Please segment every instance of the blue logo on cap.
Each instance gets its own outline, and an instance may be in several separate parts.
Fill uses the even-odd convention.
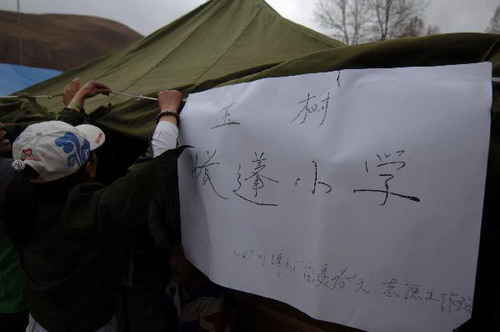
[[[84,138],[83,143],[80,147],[80,142],[76,135],[72,133],[68,132],[65,135],[56,139],[55,142],[57,146],[62,147],[64,153],[68,154],[67,163],[67,167],[73,167],[75,163],[79,166],[81,166],[88,160],[90,153],[90,146],[89,142]]]

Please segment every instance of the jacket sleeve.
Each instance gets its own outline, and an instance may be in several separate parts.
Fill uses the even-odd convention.
[[[77,126],[81,124],[91,124],[90,118],[86,115],[84,111],[81,112],[65,107],[58,116],[57,120],[65,122],[74,126]]]
[[[150,161],[134,165],[129,168],[127,175],[115,181],[108,187],[101,190],[97,193],[99,196],[97,203],[97,216],[98,222],[110,222],[117,227],[123,229],[132,227],[145,220],[147,214],[153,197],[175,185],[177,174],[177,158],[185,148],[181,148],[167,151]]]

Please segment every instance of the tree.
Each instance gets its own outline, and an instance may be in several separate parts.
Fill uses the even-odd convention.
[[[401,28],[399,34],[395,37],[399,38],[406,37],[413,37],[438,34],[439,32],[439,27],[431,25],[426,26],[423,20],[417,16],[413,16],[408,22],[408,23]]]
[[[437,27],[426,27],[421,17],[427,5],[426,0],[318,0],[316,6],[315,17],[322,27],[327,28],[333,37],[341,40],[347,44],[356,44],[367,41],[391,39],[406,36],[416,36],[438,32]]]
[[[498,5],[493,16],[490,21],[490,24],[486,31],[486,32],[493,33],[500,33],[500,5]]]
[[[321,0],[316,3],[316,7],[315,15],[317,19],[323,27],[331,29],[332,37],[340,40],[347,44],[357,44],[366,40],[369,16],[369,10],[368,3],[363,0]]]
[[[378,40],[392,39],[402,35],[404,30],[413,23],[421,20],[419,17],[427,5],[421,0],[370,0],[372,10],[375,14],[376,18],[376,24],[375,29],[378,36]]]

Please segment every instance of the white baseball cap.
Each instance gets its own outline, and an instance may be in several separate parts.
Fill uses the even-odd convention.
[[[47,121],[28,126],[18,137],[12,145],[13,160],[12,167],[17,171],[22,171],[27,164],[34,169],[39,175],[37,178],[31,180],[31,182],[40,183],[48,182],[63,178],[76,172],[89,158],[91,152],[103,144],[105,140],[104,132],[96,126],[86,124],[80,125],[75,127],[65,122],[59,121]]]

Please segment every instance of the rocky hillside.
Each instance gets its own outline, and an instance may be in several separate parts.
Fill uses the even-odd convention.
[[[25,14],[21,13],[19,18],[17,12],[0,11],[0,62],[61,70],[68,70],[109,52],[122,47],[141,38],[140,34],[120,23],[102,18],[88,16],[53,14]],[[18,33],[18,17],[21,25]],[[21,48],[19,41],[19,34],[21,38]],[[22,50],[20,58],[20,49]]]

